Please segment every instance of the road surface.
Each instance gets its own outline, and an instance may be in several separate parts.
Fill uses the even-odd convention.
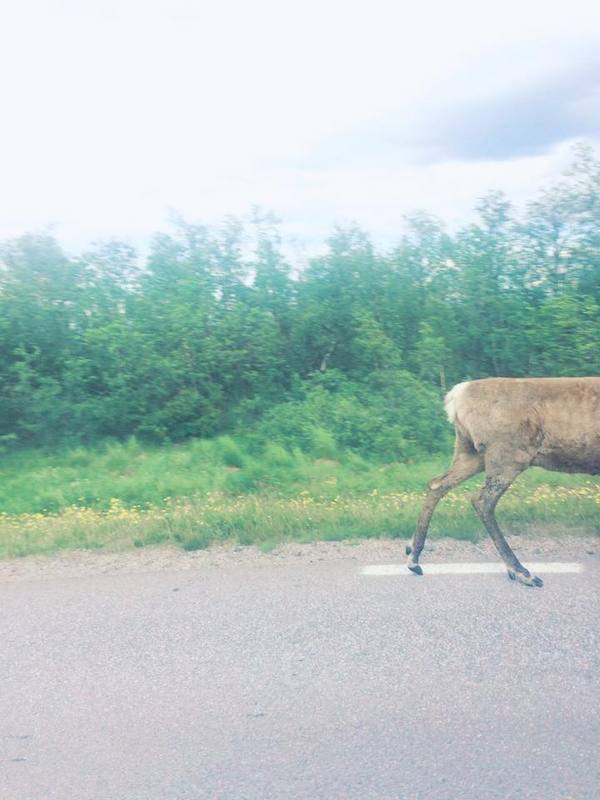
[[[548,574],[544,589],[528,589],[498,574],[402,576],[362,575],[362,568],[378,561],[358,547],[310,558],[301,549],[283,558],[227,559],[179,570],[176,559],[163,570],[129,569],[63,574],[0,574],[0,797],[4,800],[354,800],[590,800],[600,797],[600,557],[584,545],[564,559],[583,565],[582,574]]]

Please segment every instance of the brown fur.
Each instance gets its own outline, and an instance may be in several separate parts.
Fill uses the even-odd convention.
[[[494,512],[495,506],[515,478],[523,471],[533,465],[556,471],[600,474],[600,377],[528,379],[491,378],[458,384],[446,395],[446,410],[456,432],[456,441],[453,461],[447,473],[431,480],[412,545],[406,549],[410,557],[408,566],[415,573],[422,574],[418,560],[423,547],[432,513],[440,499],[454,487],[481,471],[486,471],[485,487],[473,498],[473,504],[512,576],[529,585],[542,585],[541,580],[530,575],[511,550],[498,526]]]

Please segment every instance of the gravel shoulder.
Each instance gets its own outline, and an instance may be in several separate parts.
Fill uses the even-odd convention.
[[[239,566],[247,566],[261,569],[293,564],[350,561],[365,563],[403,563],[405,540],[395,539],[365,539],[333,542],[316,542],[308,544],[286,543],[265,554],[256,547],[227,544],[190,552],[168,545],[119,552],[99,551],[75,551],[43,556],[27,556],[15,559],[0,560],[0,583],[46,580],[107,574],[135,574],[153,572],[183,572]],[[521,560],[540,559],[571,561],[591,559],[600,560],[600,537],[585,535],[573,531],[567,534],[557,535],[530,534],[506,537]],[[499,560],[491,541],[486,538],[475,544],[447,538],[427,542],[422,561],[474,562]]]

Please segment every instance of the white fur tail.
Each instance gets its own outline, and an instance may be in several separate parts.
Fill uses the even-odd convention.
[[[468,384],[468,382],[464,382],[456,385],[446,394],[444,401],[445,410],[449,420],[453,424],[456,422],[457,414],[457,404],[464,390]]]

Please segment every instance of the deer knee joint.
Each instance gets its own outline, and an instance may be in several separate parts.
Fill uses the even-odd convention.
[[[437,492],[443,488],[443,483],[446,476],[439,476],[430,480],[427,485],[429,490],[433,492]]]

